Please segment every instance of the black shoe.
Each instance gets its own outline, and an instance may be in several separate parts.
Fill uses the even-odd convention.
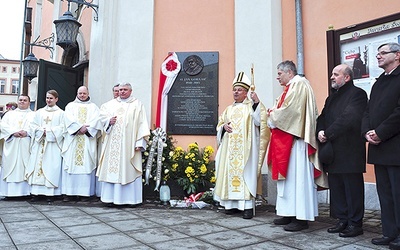
[[[377,245],[388,245],[397,238],[393,237],[390,237],[382,236],[384,237],[375,238],[374,237],[371,241],[372,244]]]
[[[91,198],[91,197],[82,196],[78,196],[77,199],[78,201],[85,202],[90,202]]]
[[[286,225],[292,222],[292,219],[295,217],[282,217],[278,219],[274,219],[273,222],[276,225]]]
[[[400,250],[400,236],[396,238],[396,239],[389,243],[389,249],[394,250]]]
[[[227,215],[231,215],[241,212],[237,209],[225,209],[225,214]]]
[[[301,220],[293,219],[292,222],[291,222],[283,227],[285,231],[295,232],[298,231],[304,230],[309,228],[308,221],[304,220]]]
[[[243,219],[252,219],[253,217],[253,209],[245,209],[243,213]]]
[[[38,202],[39,201],[39,197],[37,196],[32,196],[31,200],[29,201],[34,202]]]
[[[69,202],[70,201],[70,197],[66,195],[64,195],[63,200],[63,202]]]
[[[351,237],[355,237],[363,234],[363,229],[361,227],[357,227],[353,225],[349,225],[347,228],[340,233],[339,234],[340,237],[345,237],[343,238]]]
[[[338,222],[335,226],[327,229],[327,232],[330,233],[339,233],[346,229],[347,225],[347,223],[343,222]]]
[[[54,200],[54,198],[52,197],[47,197],[46,201],[49,203],[53,202]]]

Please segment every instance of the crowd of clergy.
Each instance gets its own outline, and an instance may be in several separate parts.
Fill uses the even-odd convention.
[[[0,135],[1,150],[0,195],[8,199],[15,197],[31,196],[32,201],[43,199],[51,201],[56,197],[62,197],[65,202],[74,199],[87,199],[99,196],[102,202],[119,205],[126,204],[137,204],[142,202],[142,178],[138,178],[141,174],[141,153],[146,147],[145,138],[150,134],[145,110],[141,102],[132,95],[132,86],[128,83],[113,86],[114,98],[99,107],[90,100],[88,87],[83,86],[79,87],[75,100],[67,104],[65,111],[57,106],[58,94],[55,90],[49,90],[46,94],[46,106],[35,111],[30,110],[30,97],[24,95],[18,96],[18,108],[8,111],[1,120]]]

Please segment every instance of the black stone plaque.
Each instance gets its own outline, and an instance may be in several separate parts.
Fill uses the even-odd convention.
[[[218,121],[218,63],[219,57],[218,52],[178,52],[176,53],[181,64],[181,70],[178,74],[172,87],[168,94],[167,129],[167,134],[178,135],[216,135],[216,130],[215,128]]]

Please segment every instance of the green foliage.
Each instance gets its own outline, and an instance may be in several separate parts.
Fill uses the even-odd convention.
[[[200,149],[199,148],[197,143],[189,143],[187,151],[184,151],[182,147],[176,147],[172,155],[170,155],[172,162],[171,168],[169,173],[172,179],[176,179],[179,185],[189,194],[196,193],[201,186],[204,187],[214,185],[215,181],[215,174],[214,161],[209,160],[214,152],[214,149],[210,146]]]

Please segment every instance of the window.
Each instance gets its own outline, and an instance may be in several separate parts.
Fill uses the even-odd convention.
[[[18,73],[17,67],[12,67],[12,73]]]
[[[12,94],[18,94],[19,86],[19,80],[13,80],[11,81],[12,87]]]
[[[5,79],[0,79],[0,94],[4,94],[5,93],[5,89],[6,81]]]
[[[7,73],[7,67],[5,66],[2,67],[2,72],[5,73]]]

